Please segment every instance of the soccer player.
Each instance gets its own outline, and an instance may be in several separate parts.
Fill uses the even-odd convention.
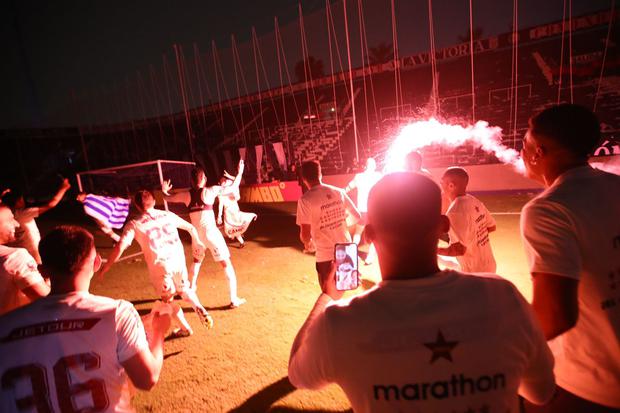
[[[224,225],[224,233],[231,239],[236,239],[239,243],[239,249],[245,246],[243,235],[252,221],[256,220],[257,216],[255,213],[244,212],[240,210],[238,203],[240,198],[239,187],[239,181],[234,177],[225,171],[224,176],[220,179],[219,184],[223,189],[223,193],[218,196],[218,210],[217,225]]]
[[[366,166],[364,171],[355,175],[354,179],[346,186],[345,191],[347,193],[351,192],[353,189],[357,189],[357,208],[361,215],[361,219],[356,224],[353,238],[353,242],[359,245],[364,228],[366,224],[367,214],[367,201],[370,190],[382,176],[377,170],[376,162],[373,157],[369,157],[366,162]],[[368,253],[364,261],[366,265],[370,265],[376,257],[376,253],[373,244],[370,242]]]
[[[544,185],[546,189],[523,208],[521,219],[521,231],[533,281],[533,308],[540,321],[556,360],[555,373],[558,386],[557,395],[548,407],[539,409],[529,406],[527,410],[534,412],[620,412],[620,211],[620,177],[588,166],[588,158],[601,140],[598,118],[589,110],[578,105],[562,104],[544,110],[531,118],[523,143],[522,155],[528,176]]]
[[[51,291],[50,295],[0,317],[0,411],[6,413],[30,411],[43,412],[131,412],[129,382],[139,389],[149,390],[157,383],[163,363],[163,340],[170,323],[169,317],[154,314],[150,346],[138,313],[130,302],[89,294],[90,280],[101,264],[101,258],[96,252],[92,235],[83,229],[75,226],[62,226],[54,229],[43,238],[40,244],[43,273],[51,279]]]
[[[206,187],[207,179],[203,169],[195,168],[192,172],[192,188],[188,191],[184,191],[173,194],[168,193],[172,188],[170,181],[163,181],[162,190],[167,201],[184,203],[190,210],[190,220],[198,232],[200,239],[209,249],[214,260],[220,263],[229,282],[230,300],[230,308],[236,308],[245,303],[245,299],[237,296],[237,280],[235,271],[230,258],[230,252],[222,235],[216,224],[213,205],[218,195],[230,193],[219,185]],[[204,254],[194,257],[190,287],[195,290],[197,286],[197,279],[202,262],[204,258]],[[237,176],[231,185],[233,188],[239,185],[244,169],[244,162],[240,159]]]
[[[115,242],[119,242],[120,236],[114,232],[114,229],[118,229],[122,228],[129,214],[130,200],[125,198],[103,196],[81,192],[77,195],[76,200],[83,204],[84,212],[93,218],[102,232],[112,239]]]
[[[136,193],[134,199],[135,204],[141,215],[126,224],[120,239],[112,251],[101,271],[101,275],[105,274],[131,244],[135,238],[138,242],[144,255],[149,271],[151,282],[156,292],[164,303],[172,302],[176,294],[180,294],[184,300],[190,304],[203,324],[208,328],[213,327],[213,320],[199,300],[194,290],[189,287],[188,277],[184,251],[177,229],[188,231],[192,237],[192,248],[195,255],[204,254],[204,247],[194,227],[189,223],[171,212],[155,209],[155,200],[153,194],[147,190],[141,190]],[[182,326],[188,326],[180,306],[176,315],[181,322]]]
[[[24,198],[21,193],[12,191],[7,193],[3,198],[2,202],[11,208],[16,219],[20,225],[16,233],[15,241],[10,245],[14,247],[25,248],[39,265],[41,261],[38,250],[38,245],[41,238],[40,232],[35,220],[39,216],[58,205],[66,192],[71,186],[68,179],[64,179],[60,187],[51,200],[42,206],[30,207],[26,207]]]
[[[0,204],[0,315],[47,295],[49,291],[49,287],[37,268],[37,264],[32,256],[23,248],[14,248],[4,245],[15,241],[15,231],[20,225],[14,218],[8,205]]]
[[[300,237],[305,249],[309,249],[312,240],[316,246],[316,262],[315,266],[322,291],[327,291],[328,285],[335,282],[333,261],[335,244],[350,242],[350,237],[346,225],[346,210],[358,221],[361,215],[349,197],[342,189],[322,183],[321,167],[318,161],[309,161],[303,163],[301,168],[303,180],[308,189],[298,201],[296,222],[300,227]]]
[[[331,298],[339,298],[343,295],[330,283],[327,292],[320,295],[293,343],[289,361],[289,379],[294,386],[305,389],[318,389],[335,382],[343,389],[355,412],[506,412],[519,412],[518,393],[535,403],[544,403],[553,396],[553,358],[530,306],[511,283],[495,275],[473,276],[452,271],[439,271],[436,250],[439,235],[448,230],[449,222],[440,212],[441,196],[439,187],[429,179],[418,174],[402,172],[387,175],[374,186],[369,196],[367,233],[376,245],[383,281],[374,288],[352,298],[331,303]]]
[[[496,230],[496,224],[490,213],[481,201],[471,195],[466,193],[469,177],[465,169],[458,167],[451,167],[446,170],[441,179],[441,187],[450,202],[446,214],[450,221],[449,239],[451,244],[447,247],[438,249],[438,255],[455,256],[460,265],[461,272],[489,272],[494,273],[496,269],[496,262],[494,258],[488,234]]]

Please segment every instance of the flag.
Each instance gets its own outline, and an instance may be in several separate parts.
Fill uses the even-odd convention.
[[[90,216],[101,222],[106,226],[111,228],[118,229],[122,228],[129,214],[130,200],[123,198],[110,197],[88,194],[85,199],[83,204],[85,213]]]

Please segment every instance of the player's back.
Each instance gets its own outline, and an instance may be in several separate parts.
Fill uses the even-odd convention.
[[[138,316],[132,305],[124,301],[75,292],[70,294],[48,296],[0,317],[0,376],[2,383],[0,391],[0,412],[32,411],[79,411],[118,412],[131,411],[127,376],[119,361],[125,361],[136,354],[136,348],[145,345],[143,326],[135,321]],[[120,330],[129,334],[119,335]]]
[[[140,245],[146,261],[149,267],[157,263],[161,263],[166,261],[179,259],[180,256],[184,262],[184,255],[183,246],[176,226],[170,217],[171,212],[154,209],[130,222],[135,232],[135,239]]]

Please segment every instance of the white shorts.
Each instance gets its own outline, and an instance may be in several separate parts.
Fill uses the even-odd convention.
[[[156,293],[160,295],[162,301],[166,302],[175,295],[183,293],[187,289],[189,288],[189,282],[187,268],[184,262],[180,263],[167,263],[164,265],[157,264],[152,266],[149,270],[151,281]]]
[[[230,258],[230,253],[225,240],[222,234],[216,225],[213,211],[200,211],[190,213],[190,218],[193,225],[197,231],[201,241],[210,251],[215,262],[223,261]]]

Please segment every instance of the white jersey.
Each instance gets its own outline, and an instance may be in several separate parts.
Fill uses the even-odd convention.
[[[330,185],[320,184],[309,189],[298,201],[296,221],[297,225],[307,224],[311,225],[311,235],[316,247],[316,262],[323,262],[333,260],[334,244],[351,242],[346,225],[346,211],[345,202],[353,203],[342,189]]]
[[[0,317],[0,376],[2,383],[0,390],[0,411],[5,413],[28,411],[74,411],[127,412],[132,411],[127,376],[121,364],[137,354],[149,349],[143,326],[136,310],[129,302],[91,295],[85,292],[48,296]]]
[[[41,235],[35,220],[39,216],[40,208],[36,207],[15,210],[14,216],[15,220],[21,225],[15,230],[15,241],[9,244],[11,246],[21,248],[25,248],[38,264],[42,262],[38,251],[38,246],[41,239]]]
[[[20,291],[45,281],[37,269],[37,264],[32,256],[24,248],[11,248],[0,244],[0,315],[26,304],[30,302],[29,298]]]
[[[458,242],[466,247],[466,251],[464,255],[456,257],[463,272],[490,272],[492,273],[496,271],[496,264],[491,247],[488,228],[496,226],[495,221],[483,203],[473,196],[467,194],[458,197],[452,201],[446,213],[450,221],[450,227],[449,234],[451,243]]]
[[[336,383],[344,390],[355,412],[462,412],[469,408],[474,411],[505,412],[519,413],[518,391],[526,398],[544,402],[550,398],[554,391],[553,359],[542,332],[528,304],[511,283],[489,274],[483,277],[445,271],[425,278],[395,281],[383,281],[377,287],[349,300],[341,300],[328,307],[310,323],[304,342],[289,363],[290,382],[301,388],[317,389],[329,383]]]
[[[526,252],[532,273],[546,273],[579,280],[578,299],[579,313],[576,326],[550,342],[556,361],[555,375],[559,386],[580,397],[599,404],[620,408],[620,176],[600,171],[588,166],[569,170],[557,178],[549,188],[525,206],[522,213],[521,228]]]
[[[368,199],[369,193],[373,186],[381,179],[382,175],[380,172],[374,171],[364,171],[364,172],[356,174],[354,178],[349,185],[349,187],[357,189],[357,207],[360,212],[368,212]]]
[[[152,278],[160,277],[172,272],[176,273],[186,267],[183,245],[179,237],[177,228],[191,228],[191,224],[171,212],[156,209],[152,209],[139,217],[128,222],[123,231],[120,241],[122,248],[128,247],[135,238],[140,245]]]

